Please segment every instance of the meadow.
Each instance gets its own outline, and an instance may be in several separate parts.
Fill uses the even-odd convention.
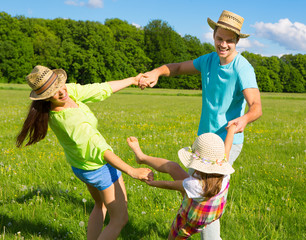
[[[264,240],[306,239],[305,212],[305,171],[306,157],[305,126],[306,94],[284,94],[262,93],[263,116],[256,122],[249,124],[245,130],[245,143],[241,154],[234,164],[235,172],[232,176],[226,211],[221,220],[221,236],[223,240]],[[20,85],[12,85],[0,84],[0,147],[1,151],[0,166],[0,239],[58,239],[81,240],[85,239],[87,222],[93,203],[85,185],[75,177],[66,161],[62,150],[51,130],[44,140],[33,146],[19,149],[15,147],[15,138],[20,130],[30,103],[28,86]],[[134,136],[138,138],[145,153],[179,162],[177,152],[181,147],[190,146],[195,139],[201,111],[201,102],[200,91],[182,90],[149,89],[142,90],[130,88],[117,93],[103,102],[88,104],[99,120],[99,129],[119,157],[131,165],[137,167],[133,154],[126,143],[126,137]],[[166,239],[172,221],[180,204],[181,198],[180,193],[153,188],[124,174],[128,197],[129,221],[119,237],[120,240],[149,240]],[[154,172],[156,179],[171,179],[165,174]],[[201,239],[199,234],[190,239]]]

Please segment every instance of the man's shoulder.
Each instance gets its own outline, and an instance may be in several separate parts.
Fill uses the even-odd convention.
[[[233,64],[234,68],[236,68],[238,70],[246,67],[249,68],[253,68],[252,66],[246,58],[239,53],[238,53],[234,60]]]
[[[218,54],[216,52],[212,52],[207,54],[202,55],[196,59],[194,60],[194,64],[202,65],[202,64],[206,65],[212,62],[217,61],[218,61]]]

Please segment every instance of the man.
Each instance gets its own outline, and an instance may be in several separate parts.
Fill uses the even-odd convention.
[[[232,124],[236,124],[236,128],[234,140],[229,160],[232,165],[241,152],[243,141],[243,132],[247,124],[254,121],[259,118],[262,114],[260,95],[256,81],[256,77],[253,68],[250,64],[236,49],[236,45],[240,38],[245,38],[250,35],[240,33],[241,28],[244,20],[241,16],[228,11],[223,11],[217,23],[208,18],[207,21],[209,25],[214,31],[213,35],[216,52],[204,55],[194,60],[178,63],[173,63],[164,65],[146,73],[141,81],[144,86],[150,85],[151,88],[156,84],[160,76],[172,76],[186,74],[201,74],[202,80],[202,112],[198,130],[198,135],[208,132],[212,132],[218,134],[224,141],[226,134],[226,128]],[[215,221],[204,229],[201,235],[203,240],[220,240],[220,228],[219,221]],[[245,112],[246,102],[249,108],[246,114]]]

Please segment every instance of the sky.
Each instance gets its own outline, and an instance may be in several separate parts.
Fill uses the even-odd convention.
[[[306,0],[256,0],[252,1],[244,0],[236,0],[232,1],[226,0],[211,1],[203,0],[1,0],[0,8],[0,12],[5,12],[13,17],[18,16],[24,16],[30,18],[37,18],[52,19],[59,18],[86,21],[86,20],[99,22],[103,24],[106,19],[118,18],[138,27],[145,27],[150,21],[158,19],[167,22],[170,27],[182,36],[188,34],[199,38],[201,42],[213,43],[212,30],[207,23],[207,17],[217,22],[223,10],[231,11],[243,17],[245,21],[240,32],[252,35],[249,38],[240,40],[237,46],[238,52],[247,51],[264,56],[276,56],[280,57],[284,54],[306,54]]]

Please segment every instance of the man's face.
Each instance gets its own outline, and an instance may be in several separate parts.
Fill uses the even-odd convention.
[[[219,27],[215,33],[214,38],[215,48],[220,59],[222,65],[230,63],[234,58],[236,55],[236,45],[238,41],[237,35],[233,32]]]

